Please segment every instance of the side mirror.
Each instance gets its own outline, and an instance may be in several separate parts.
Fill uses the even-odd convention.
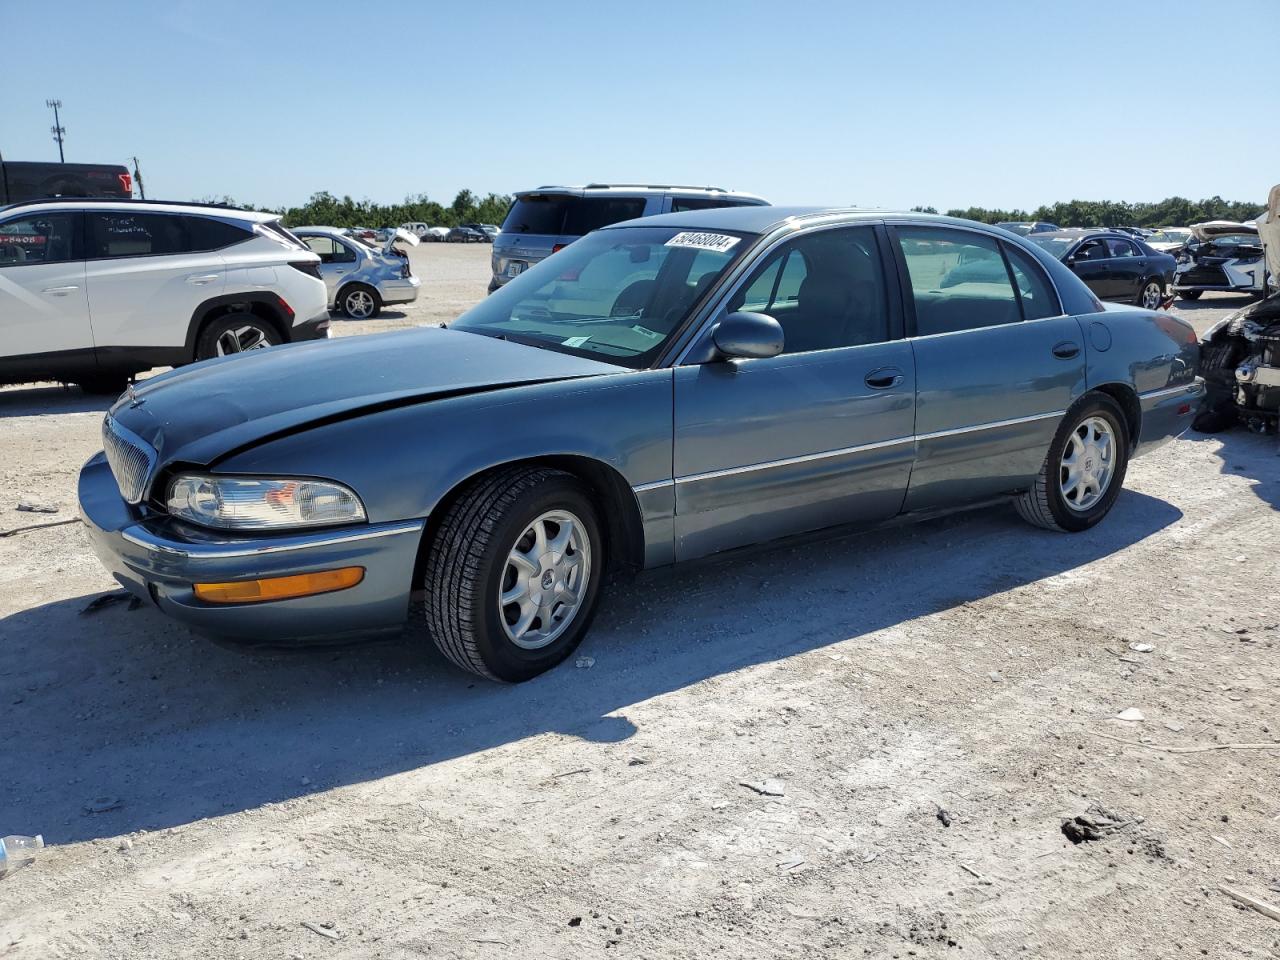
[[[780,324],[773,318],[765,314],[750,312],[735,312],[729,314],[717,323],[712,333],[712,338],[718,352],[725,358],[767,358],[782,354],[784,347],[784,333]]]

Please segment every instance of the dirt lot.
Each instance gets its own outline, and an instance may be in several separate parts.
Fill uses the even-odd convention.
[[[1002,508],[651,574],[614,589],[581,654],[595,659],[514,688],[479,682],[448,667],[421,638],[293,654],[253,654],[212,644],[150,612],[118,604],[84,615],[86,604],[111,586],[74,523],[0,539],[0,833],[43,833],[50,846],[36,864],[0,880],[0,956],[17,958],[578,957],[609,951],[632,957],[1280,957],[1280,923],[1234,905],[1219,883],[1280,905],[1280,751],[1232,747],[1280,742],[1280,465],[1274,440],[1237,433],[1180,440],[1135,463],[1113,514],[1095,531],[1070,537],[1030,529]],[[72,517],[78,465],[95,450],[103,402],[52,386],[0,391],[0,529]],[[372,323],[337,323],[338,335],[445,319],[484,294],[488,248],[429,245],[415,252],[425,301]],[[1125,824],[1109,838],[1073,846],[1060,827],[1098,802]],[[1187,311],[1200,329],[1243,299],[1209,296]],[[24,498],[60,506],[52,516],[15,512]],[[1113,719],[1129,707],[1143,711],[1143,722]]]

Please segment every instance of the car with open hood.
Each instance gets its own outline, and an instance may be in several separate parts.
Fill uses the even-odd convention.
[[[1190,226],[1191,238],[1179,253],[1173,284],[1179,298],[1196,301],[1205,291],[1237,292],[1264,295],[1267,288],[1267,266],[1257,225],[1225,221],[1211,221]]]
[[[832,527],[860,528],[1008,497],[1026,521],[1051,530],[1081,532],[1100,522],[1116,504],[1130,459],[1184,431],[1204,391],[1197,375],[1199,343],[1187,322],[1136,306],[1105,311],[1080,280],[1045,250],[1001,229],[944,217],[845,210],[746,206],[663,215],[602,228],[535,265],[447,326],[293,346],[197,365],[138,384],[110,408],[103,422],[103,448],[80,473],[79,502],[91,545],[119,583],[150,606],[208,633],[274,643],[395,631],[414,617],[453,664],[504,682],[525,680],[559,663],[581,643],[613,572],[658,567]],[[945,284],[957,266],[984,261],[1001,270]]]
[[[411,248],[420,244],[419,236],[404,228],[389,229],[381,242],[370,243],[357,238],[349,230],[324,226],[306,226],[293,229],[293,234],[320,258],[319,272],[326,285],[331,305],[353,319],[360,320],[376,318],[384,305],[412,303],[419,297],[421,282],[412,272],[409,258],[399,245]]]

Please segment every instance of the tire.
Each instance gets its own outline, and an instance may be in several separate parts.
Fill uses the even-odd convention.
[[[280,332],[271,322],[251,313],[237,313],[219,317],[207,323],[201,332],[197,341],[195,356],[197,361],[242,353],[278,345],[284,341]]]
[[[1130,437],[1126,419],[1119,405],[1106,394],[1090,393],[1081,398],[1068,412],[1059,426],[1040,471],[1032,487],[1016,498],[1015,505],[1020,516],[1029,523],[1046,529],[1064,532],[1081,532],[1099,523],[1111,509],[1123,486],[1130,450]],[[1076,457],[1084,453],[1088,464],[1105,464],[1097,447],[1082,449],[1083,439],[1082,430],[1088,429],[1093,439],[1093,426],[1102,423],[1110,430],[1111,468],[1105,482],[1092,498],[1083,484],[1064,491],[1064,459],[1073,449]]]
[[[1135,300],[1136,305],[1151,310],[1158,310],[1161,303],[1164,299],[1164,290],[1163,285],[1158,279],[1147,279],[1142,283]]]
[[[118,396],[124,392],[130,381],[130,374],[124,373],[105,373],[81,378],[75,382],[86,394],[99,395]]]
[[[1194,301],[1199,299],[1202,295],[1203,291],[1197,290],[1187,290],[1178,292],[1178,297],[1183,300]]]
[[[514,683],[530,679],[558,665],[576,649],[588,630],[598,604],[604,568],[604,552],[599,515],[588,486],[570,474],[546,468],[514,467],[493,472],[472,482],[446,511],[429,548],[423,583],[426,626],[439,650],[458,667],[490,679]],[[545,608],[564,617],[545,629],[540,616],[525,621],[525,608],[515,601],[501,606],[501,591],[519,592],[519,577],[510,557],[519,546],[536,553],[538,548],[531,531],[537,522],[556,517],[569,519],[578,539],[560,554],[563,560],[577,556],[578,605],[567,613],[557,597]],[[554,564],[548,551],[541,579],[535,574],[524,583],[524,598],[536,608],[543,585],[551,586],[564,570],[567,586],[574,566]],[[543,525],[544,543],[551,545],[567,528],[548,520]],[[523,644],[513,638],[523,622]]]
[[[375,289],[363,284],[351,284],[340,292],[337,302],[339,309],[349,318],[355,320],[368,320],[376,318],[382,309],[381,297]]]

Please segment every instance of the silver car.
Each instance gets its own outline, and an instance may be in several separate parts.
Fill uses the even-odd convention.
[[[397,242],[415,247],[420,241],[416,235],[401,228],[396,228],[380,248],[358,239],[344,229],[322,226],[308,226],[294,229],[293,233],[322,258],[318,270],[328,289],[332,307],[357,320],[370,319],[378,315],[383,305],[414,302],[419,296],[420,279],[413,275],[407,255],[396,249]]]

